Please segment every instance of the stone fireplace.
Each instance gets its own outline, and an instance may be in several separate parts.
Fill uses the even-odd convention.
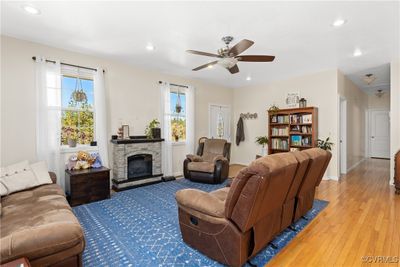
[[[121,139],[111,140],[113,155],[113,166],[112,170],[113,174],[113,188],[117,191],[121,190],[146,184],[160,182],[163,175],[162,172],[161,156],[162,150],[162,141],[165,139],[148,139],[144,136],[135,136],[130,139]]]

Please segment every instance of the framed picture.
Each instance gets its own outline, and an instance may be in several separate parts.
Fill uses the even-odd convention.
[[[291,93],[287,93],[287,96],[286,101],[287,107],[291,108],[295,108],[299,107],[300,93],[298,92],[289,92]]]
[[[125,139],[129,139],[129,125],[122,125],[122,138]]]

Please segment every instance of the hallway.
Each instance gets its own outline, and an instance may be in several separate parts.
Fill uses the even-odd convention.
[[[396,262],[389,266],[400,266],[400,195],[395,195],[393,186],[389,186],[389,160],[367,159],[342,178],[340,182],[332,181],[322,181],[316,193],[316,198],[330,201],[329,205],[289,244],[274,258],[270,262],[267,266],[359,266],[363,264],[362,256],[384,256],[393,257],[388,259]],[[388,264],[372,264],[380,267]]]

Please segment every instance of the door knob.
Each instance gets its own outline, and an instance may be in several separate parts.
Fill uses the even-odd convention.
[[[375,136],[371,136],[372,140],[374,137]]]

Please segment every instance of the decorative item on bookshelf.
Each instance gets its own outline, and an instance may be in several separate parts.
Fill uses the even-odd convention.
[[[279,107],[274,104],[268,109],[268,112],[271,114],[275,114],[279,111]]]
[[[305,108],[307,105],[307,100],[305,98],[301,98],[299,101],[299,108]]]
[[[292,108],[299,107],[300,93],[298,92],[289,92],[291,93],[287,93],[286,101],[287,107]]]

